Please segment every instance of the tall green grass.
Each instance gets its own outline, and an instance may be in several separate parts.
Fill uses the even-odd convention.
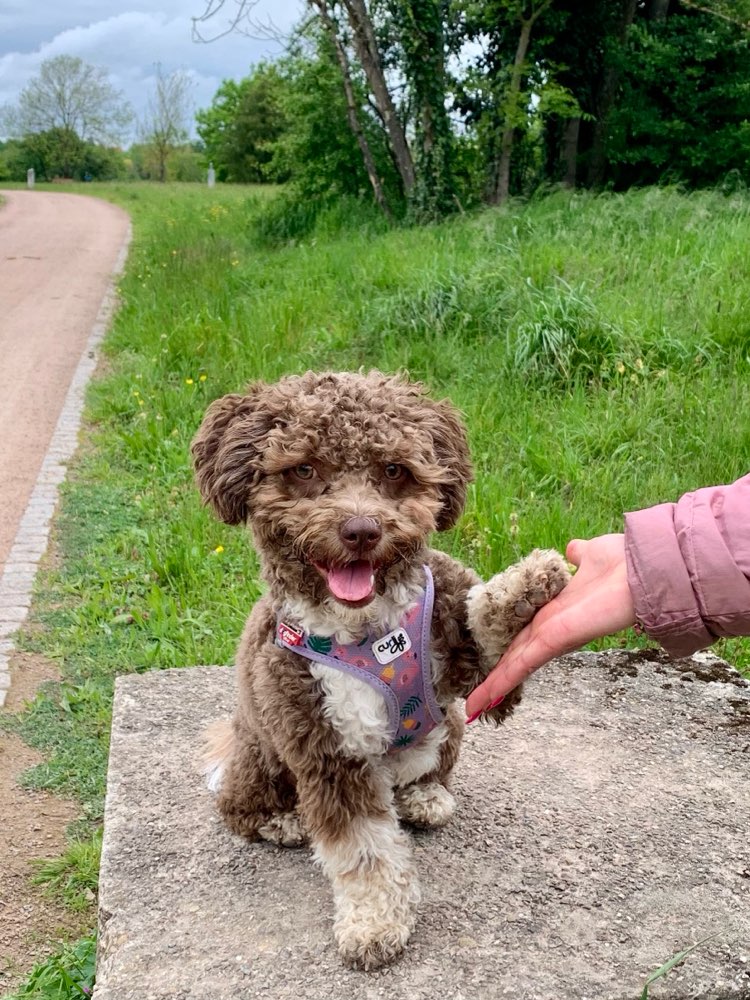
[[[135,233],[114,327],[106,341],[107,365],[89,392],[87,440],[68,480],[58,525],[62,562],[41,587],[26,644],[62,662],[63,695],[40,699],[19,724],[31,741],[47,747],[58,729],[68,734],[31,780],[81,795],[91,818],[101,814],[112,677],[116,672],[231,660],[244,617],[258,593],[257,562],[241,530],[225,527],[201,507],[191,476],[188,445],[210,400],[251,380],[312,368],[405,370],[458,403],[468,424],[477,476],[459,529],[435,540],[488,575],[537,545],[563,547],[567,539],[620,528],[623,511],[672,498],[697,485],[732,480],[750,467],[750,423],[737,418],[750,410],[750,199],[656,189],[616,196],[560,195],[427,228],[384,230],[356,226],[356,204],[321,233],[272,249],[258,231],[267,208],[259,195],[245,190],[126,186],[102,190],[132,211]],[[747,642],[726,647],[740,665],[750,663]]]
[[[701,484],[731,481],[750,467],[750,334],[750,200],[745,195],[653,189],[618,195],[559,194],[427,228],[387,229],[356,202],[316,218],[288,220],[256,190],[130,185],[86,188],[125,205],[134,219],[134,240],[120,288],[121,306],[105,345],[106,363],[88,395],[86,438],[66,483],[57,529],[60,564],[43,576],[24,645],[59,661],[63,680],[43,693],[13,724],[29,742],[47,752],[47,762],[27,775],[29,783],[78,795],[88,824],[95,826],[102,814],[113,680],[116,673],[231,660],[246,613],[259,592],[257,561],[240,529],[223,526],[201,507],[190,473],[188,445],[210,400],[254,380],[312,368],[404,370],[455,401],[465,414],[477,473],[460,527],[435,541],[488,576],[537,545],[563,547],[568,539],[621,528],[623,511],[670,499]],[[718,649],[743,668],[750,666],[750,643],[739,639]]]

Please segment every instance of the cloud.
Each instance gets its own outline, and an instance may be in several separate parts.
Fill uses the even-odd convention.
[[[194,107],[207,107],[222,79],[244,77],[254,63],[283,53],[283,41],[248,37],[235,32],[208,43],[194,42],[192,16],[203,14],[202,0],[187,0],[193,9],[186,13],[186,0],[162,0],[157,11],[145,0],[142,9],[132,2],[129,10],[109,14],[116,8],[112,0],[73,0],[51,15],[38,9],[49,5],[29,5],[27,0],[5,0],[0,15],[0,34],[6,47],[10,43],[18,47],[0,56],[0,106],[15,103],[20,92],[37,73],[43,60],[62,54],[73,55],[107,70],[112,84],[124,93],[138,115],[143,115],[153,85],[156,63],[167,74],[179,69],[188,71],[194,82]],[[303,12],[303,0],[262,0],[255,5],[253,14],[260,22],[270,18],[282,32],[287,32]],[[226,28],[227,18],[218,16],[203,26],[204,37],[213,37]],[[92,12],[107,15],[91,21]]]

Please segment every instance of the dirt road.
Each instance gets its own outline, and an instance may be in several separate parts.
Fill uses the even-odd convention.
[[[0,309],[0,358],[2,377],[0,396],[0,704],[7,713],[20,710],[42,681],[55,678],[57,666],[36,655],[14,652],[3,629],[17,609],[12,606],[27,598],[18,579],[3,590],[10,574],[20,572],[9,553],[21,548],[27,561],[32,546],[25,547],[26,527],[19,535],[19,528],[53,437],[64,433],[76,440],[66,400],[72,380],[81,381],[80,361],[95,326],[129,231],[129,219],[121,209],[95,199],[67,194],[19,191],[0,193]],[[59,856],[65,844],[65,828],[79,813],[78,803],[18,786],[19,775],[43,759],[9,732],[0,734],[0,995],[18,984],[36,959],[48,956],[59,936],[76,938],[91,921],[91,914],[75,914],[44,896],[41,889],[30,884],[32,858]],[[50,513],[38,509],[23,522],[36,522],[42,550],[47,532],[39,527]],[[22,576],[35,573],[34,562],[23,563]]]
[[[0,191],[4,203],[0,208],[0,360],[2,364],[2,388],[0,401],[0,572],[4,564],[48,447],[71,380],[92,329],[116,261],[127,234],[129,222],[126,212],[108,203],[76,195],[33,191]]]

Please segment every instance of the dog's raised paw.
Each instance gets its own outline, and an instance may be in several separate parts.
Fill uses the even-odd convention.
[[[514,609],[516,615],[525,622],[530,621],[536,612],[564,589],[570,577],[567,566],[561,555],[553,550],[534,550],[514,567],[518,572],[514,582],[518,591]],[[507,596],[512,596],[512,585]]]
[[[486,582],[472,587],[467,598],[467,609],[470,628],[487,658],[488,665],[499,657],[513,638],[533,617],[537,611],[562,591],[571,576],[562,556],[554,550],[536,550]]]

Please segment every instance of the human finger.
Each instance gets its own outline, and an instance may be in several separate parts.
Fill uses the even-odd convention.
[[[500,700],[522,683],[533,673],[557,654],[557,649],[552,649],[535,620],[514,639],[496,666],[479,686],[470,695],[466,703],[467,720],[471,721],[488,708]]]
[[[576,566],[580,566],[580,564],[586,542],[585,540],[577,539],[573,539],[568,542],[566,549],[566,560]]]

